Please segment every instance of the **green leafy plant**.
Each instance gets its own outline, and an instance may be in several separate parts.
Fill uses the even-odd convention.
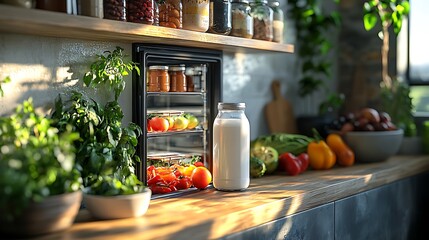
[[[393,27],[394,33],[398,35],[401,30],[402,26],[402,20],[408,15],[410,7],[408,0],[367,0],[364,4],[364,13],[363,20],[365,29],[369,31],[375,27],[378,21],[380,21],[382,29],[377,35],[381,38],[383,42],[381,50],[382,60],[382,79],[383,83],[386,88],[392,88],[392,80],[388,73],[388,64],[389,42],[389,28]]]
[[[70,125],[65,125],[61,135],[57,128],[53,127],[51,120],[36,113],[33,106],[32,99],[30,99],[17,106],[15,113],[8,117],[0,117],[0,209],[3,214],[0,218],[11,221],[25,210],[25,207],[32,201],[38,202],[49,196],[80,190],[82,180],[79,172],[75,166],[75,150],[73,142],[79,138],[78,134],[71,131]]]
[[[332,48],[332,43],[329,41],[327,32],[334,27],[340,25],[340,17],[337,11],[332,11],[325,14],[320,7],[320,1],[316,0],[289,0],[288,3],[289,8],[288,13],[289,18],[293,19],[295,24],[297,53],[301,62],[301,70],[302,76],[299,82],[299,94],[303,97],[308,96],[324,88],[327,92],[326,80],[331,77],[331,70],[332,64],[328,55]]]
[[[69,100],[65,102],[58,98],[55,105],[55,111],[52,116],[60,130],[64,130],[67,125],[72,125],[75,131],[80,133],[81,139],[75,143],[77,151],[77,161],[81,167],[83,182],[85,187],[90,187],[91,193],[101,195],[110,195],[129,194],[141,191],[142,184],[138,180],[134,174],[135,171],[134,164],[140,160],[135,154],[135,148],[137,145],[137,138],[141,133],[141,129],[136,125],[132,123],[126,127],[121,127],[121,121],[124,115],[117,101],[108,102],[103,108],[95,101],[91,99],[85,99],[81,93],[74,92]]]
[[[408,15],[410,8],[409,2],[406,0],[367,0],[364,4],[364,12],[363,21],[365,29],[368,31],[373,30],[379,21],[381,25],[381,31],[377,34],[382,40],[381,54],[382,58],[382,70],[381,93],[381,101],[382,107],[386,112],[390,114],[394,123],[405,130],[405,136],[412,136],[416,135],[416,128],[412,113],[413,109],[412,100],[410,96],[410,90],[407,84],[399,82],[397,78],[391,78],[388,73],[389,37],[389,29],[393,27],[393,31],[397,35],[399,34],[402,28],[403,19]]]
[[[85,97],[82,93],[73,92],[69,99],[65,101],[58,97],[52,117],[59,129],[63,131],[67,125],[72,125],[75,131],[79,132],[81,137],[75,144],[77,151],[77,158],[85,187],[89,187],[89,193],[100,195],[117,195],[137,193],[143,189],[143,185],[135,174],[135,163],[141,160],[135,155],[138,138],[142,133],[141,128],[132,122],[127,127],[122,126],[123,113],[121,107],[117,101],[125,86],[124,76],[129,75],[128,71],[135,69],[140,74],[138,67],[132,62],[126,62],[121,48],[117,47],[114,52],[106,51],[107,56],[97,54],[98,60],[91,64],[91,70],[85,74],[84,81],[86,86],[97,88],[104,86],[115,90],[115,98],[102,107],[95,100]]]
[[[104,84],[108,86],[108,88],[114,90],[115,94],[115,100],[117,100],[119,96],[125,88],[124,76],[128,76],[130,71],[135,70],[140,76],[140,70],[137,66],[137,64],[131,61],[127,62],[124,61],[124,56],[122,47],[117,47],[113,52],[109,51],[105,51],[104,54],[97,55],[97,60],[90,65],[90,71],[85,74],[83,79],[86,86],[96,87],[98,88],[100,84]]]

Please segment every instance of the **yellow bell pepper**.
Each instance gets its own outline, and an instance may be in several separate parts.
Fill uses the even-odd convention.
[[[309,163],[312,168],[316,170],[329,169],[333,167],[335,165],[336,161],[336,156],[326,143],[325,141],[321,140],[317,141],[314,141],[308,144],[307,151],[309,158]]]

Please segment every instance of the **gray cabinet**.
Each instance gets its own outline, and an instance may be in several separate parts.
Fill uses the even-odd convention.
[[[227,236],[222,239],[247,240],[251,239],[264,240],[277,239],[304,240],[308,239],[327,240],[331,239],[346,240],[388,240],[429,239],[429,219],[429,173],[419,175],[398,181],[330,203],[293,215],[273,221],[245,231]]]

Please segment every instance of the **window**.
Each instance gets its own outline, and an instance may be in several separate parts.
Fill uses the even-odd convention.
[[[408,31],[408,65],[407,74],[408,80],[411,86],[411,94],[415,108],[416,116],[423,115],[429,116],[429,32],[427,29],[427,23],[429,19],[427,12],[429,8],[429,1],[425,0],[410,0],[410,9]]]

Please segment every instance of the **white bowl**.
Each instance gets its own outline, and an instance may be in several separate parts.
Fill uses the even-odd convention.
[[[84,203],[86,207],[92,216],[99,219],[113,219],[126,218],[139,217],[143,215],[147,212],[151,198],[151,190],[148,188],[146,188],[140,193],[126,195],[108,196],[93,195],[84,193],[83,197]]]
[[[345,133],[344,137],[346,142],[350,148],[354,151],[356,161],[361,162],[378,162],[386,160],[390,157],[398,153],[400,147],[403,139],[403,129],[391,131],[353,131]]]

